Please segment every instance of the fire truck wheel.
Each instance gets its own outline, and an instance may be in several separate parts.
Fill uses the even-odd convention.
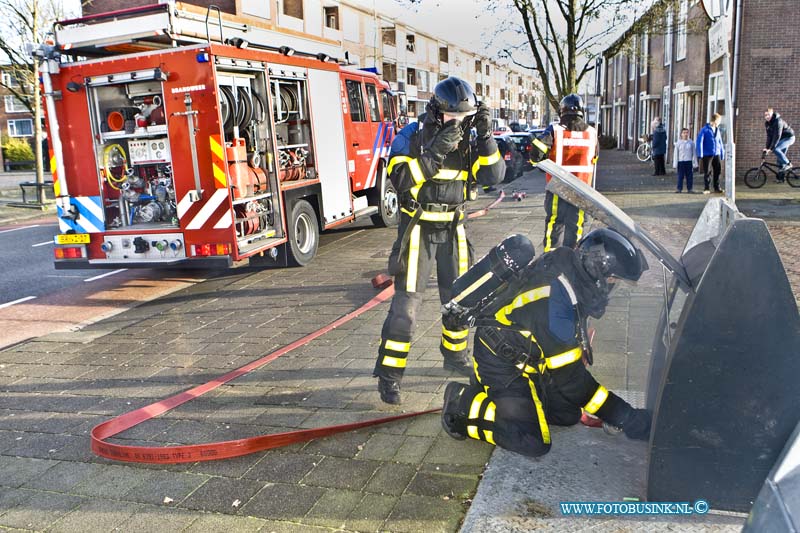
[[[288,242],[287,250],[291,264],[298,266],[307,266],[315,256],[318,248],[319,240],[319,228],[316,214],[310,203],[305,200],[298,200],[293,206],[290,214]]]
[[[379,227],[388,227],[397,225],[399,221],[399,214],[400,210],[398,193],[390,181],[387,179],[385,185],[384,192],[382,198],[370,198],[370,204],[378,206],[379,210],[378,214],[372,215],[371,219],[374,224]]]

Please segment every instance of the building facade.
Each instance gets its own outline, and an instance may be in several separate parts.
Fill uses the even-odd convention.
[[[737,148],[737,176],[741,177],[748,168],[758,165],[765,138],[763,111],[772,106],[791,124],[800,124],[800,87],[792,81],[790,70],[800,57],[800,42],[782,37],[782,28],[795,28],[800,20],[795,0],[774,0],[767,3],[756,0],[742,0],[730,3],[741,7],[741,13],[732,12],[729,44],[731,64],[734,117],[725,116],[725,96],[723,82],[723,58],[709,63],[708,29],[711,23],[698,0],[658,2],[653,10],[660,9],[646,30],[625,33],[620,39],[625,42],[624,48],[616,54],[604,53],[601,116],[602,133],[616,138],[618,149],[635,151],[644,135],[651,131],[651,123],[656,118],[662,119],[668,132],[668,161],[672,156],[672,146],[682,128],[688,128],[693,139],[714,112],[724,115],[720,128],[724,136],[733,130]],[[775,20],[775,13],[781,13],[780,24]]]
[[[398,93],[401,113],[406,113],[412,120],[422,113],[436,83],[451,74],[461,77],[473,85],[479,98],[489,106],[498,125],[505,125],[516,121],[531,125],[540,123],[542,98],[533,75],[516,67],[502,65],[478,52],[466,50],[438,37],[419,31],[382,13],[379,8],[371,9],[347,0],[219,0],[214,2],[223,14],[235,15],[242,22],[271,29],[293,37],[308,39],[309,46],[324,45],[341,49],[349,63],[358,68],[375,69]],[[160,0],[107,0],[82,7],[84,15],[156,3]],[[182,8],[206,11],[209,2],[188,1],[176,3]]]

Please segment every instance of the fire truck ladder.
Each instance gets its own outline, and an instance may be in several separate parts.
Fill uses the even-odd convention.
[[[252,47],[338,61],[342,54],[342,48],[324,42],[285,33],[254,24],[248,24],[224,19],[218,6],[210,4],[204,13],[176,7],[173,0],[165,3],[124,9],[56,22],[54,29],[56,43],[61,52],[76,56],[96,57],[211,42],[226,44],[241,48]],[[209,21],[212,11],[216,11],[218,31],[213,31]]]

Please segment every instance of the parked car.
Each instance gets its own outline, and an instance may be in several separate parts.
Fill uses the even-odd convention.
[[[503,182],[510,182],[521,176],[524,170],[524,158],[517,148],[516,143],[511,139],[509,135],[504,135],[500,136],[494,136],[499,151],[506,163],[506,170]]]
[[[517,146],[517,148],[523,157],[524,164],[523,167],[525,171],[532,170],[535,166],[532,161],[533,153],[533,143],[532,145],[533,138],[530,133],[522,132],[509,134],[508,136]]]

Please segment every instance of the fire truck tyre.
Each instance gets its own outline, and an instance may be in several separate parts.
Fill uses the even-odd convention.
[[[298,200],[291,209],[288,231],[289,236],[287,249],[290,263],[296,266],[307,266],[315,256],[318,248],[319,240],[319,228],[316,214],[310,203],[304,200]]]
[[[399,221],[399,214],[400,210],[398,194],[391,182],[387,179],[385,183],[384,193],[381,199],[378,188],[376,194],[372,194],[369,199],[369,205],[378,205],[379,213],[371,216],[372,223],[379,227],[388,227],[397,225]]]

